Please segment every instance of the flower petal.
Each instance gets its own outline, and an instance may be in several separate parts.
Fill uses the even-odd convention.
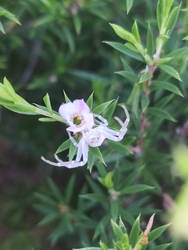
[[[74,100],[73,104],[74,104],[76,109],[77,109],[78,114],[80,115],[84,113],[89,113],[90,111],[89,107],[88,106],[83,99],[78,99]]]

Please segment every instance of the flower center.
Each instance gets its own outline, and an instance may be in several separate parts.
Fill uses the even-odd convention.
[[[76,114],[73,118],[73,123],[76,125],[80,125],[83,119],[81,116],[77,115]]]

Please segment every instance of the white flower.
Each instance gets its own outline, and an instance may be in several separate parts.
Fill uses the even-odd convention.
[[[88,106],[84,101],[83,99],[78,99],[74,101],[67,103],[61,105],[59,109],[59,113],[64,120],[66,121],[69,126],[66,131],[70,131],[74,133],[82,132],[83,130],[87,130],[92,128],[94,125],[94,119],[93,115],[90,111],[89,107]]]
[[[121,121],[118,117],[114,117],[121,127],[122,128],[118,131],[109,128],[107,120],[102,117],[103,116],[93,114],[90,110],[86,103],[82,100],[76,100],[72,103],[69,103],[61,105],[59,111],[61,115],[67,122],[70,125],[67,130],[69,137],[72,142],[77,148],[77,154],[75,160],[71,161],[62,161],[57,155],[53,155],[58,162],[53,162],[48,160],[43,157],[41,157],[42,160],[51,165],[59,167],[74,168],[78,167],[83,166],[87,163],[88,159],[88,155],[89,147],[97,147],[101,146],[105,139],[108,139],[114,141],[121,141],[124,137],[127,131],[127,127],[130,120],[129,114],[125,106],[121,105],[125,113],[126,117],[125,122]],[[75,140],[74,136],[80,138],[78,142]]]

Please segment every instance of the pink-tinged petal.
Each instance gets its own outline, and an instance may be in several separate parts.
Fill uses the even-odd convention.
[[[73,103],[75,106],[77,110],[78,114],[89,113],[90,111],[89,107],[88,106],[83,99],[76,99]]]
[[[74,103],[70,102],[68,103],[62,104],[59,109],[59,113],[63,119],[65,119],[68,123],[72,117],[77,111],[76,106],[75,107]]]

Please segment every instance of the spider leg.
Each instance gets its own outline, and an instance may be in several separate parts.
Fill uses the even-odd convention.
[[[114,141],[121,141],[125,135],[127,131],[127,127],[130,120],[130,117],[128,111],[124,105],[120,105],[123,109],[126,115],[126,120],[124,122],[119,119],[118,117],[114,117],[115,120],[120,124],[121,128],[119,131],[120,132],[111,129],[107,127],[103,126],[101,126],[101,128],[102,132],[107,139]]]
[[[44,157],[42,155],[41,160],[42,160],[47,163],[54,166],[61,167],[61,165],[62,167],[61,162],[53,162],[49,160],[48,160]]]
[[[53,162],[48,160],[43,157],[41,157],[42,160],[51,165],[59,167],[74,168],[83,166],[87,163],[88,157],[88,146],[85,140],[81,139],[79,143],[78,144],[78,149],[77,153],[76,160],[70,161],[65,161],[65,162],[60,159],[57,155],[54,155],[54,156],[57,161],[58,162]],[[83,158],[82,162],[81,160],[80,162],[82,156]]]
[[[127,127],[130,121],[130,116],[128,111],[126,107],[124,106],[126,105],[120,105],[124,111],[126,116],[126,119],[124,123],[123,122],[123,126]]]
[[[125,135],[127,131],[127,128],[125,127],[121,128],[119,132],[116,133],[118,134],[113,134],[108,130],[109,129],[104,127],[103,130],[103,134],[105,137],[105,138],[113,141],[117,141],[117,142],[122,140]]]
[[[98,119],[99,124],[102,124],[108,126],[108,121],[100,115],[94,114],[94,117]]]
[[[54,153],[54,157],[58,162],[62,162],[62,160],[55,154]]]
[[[78,144],[71,134],[70,131],[67,130],[68,135],[70,139],[74,146],[78,147]]]
[[[122,128],[124,125],[120,118],[119,118],[116,116],[113,118],[119,123]]]

